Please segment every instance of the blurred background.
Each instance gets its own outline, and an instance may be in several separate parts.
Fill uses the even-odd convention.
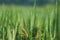
[[[60,0],[0,0],[0,40],[60,40]]]
[[[35,0],[0,0],[0,4],[4,4],[3,3],[8,5],[12,4],[17,5],[25,5],[27,6],[32,5],[30,6],[34,5],[34,2]],[[56,4],[56,0],[36,0],[36,4],[39,6],[41,5],[50,4]]]

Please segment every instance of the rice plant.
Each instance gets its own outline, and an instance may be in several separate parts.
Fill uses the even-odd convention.
[[[60,15],[58,14],[60,12],[56,13],[57,12],[56,10],[58,9],[55,7],[54,6],[51,6],[51,5],[49,6],[49,5],[43,7],[38,7],[38,6],[36,6],[36,0],[35,0],[35,3],[33,7],[21,7],[21,6],[15,6],[14,4],[13,6],[2,5],[0,6],[0,40],[59,40],[60,35],[59,35],[59,26],[58,25],[59,25],[59,16],[56,15]],[[57,22],[58,21],[58,22]],[[57,28],[58,27],[58,28]],[[58,36],[59,35],[59,36]]]

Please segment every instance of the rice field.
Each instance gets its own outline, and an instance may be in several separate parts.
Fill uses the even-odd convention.
[[[1,5],[0,8],[0,40],[60,40],[56,38],[56,34],[57,30],[56,32],[57,26],[57,15],[56,6],[51,5],[47,5],[38,7],[38,6],[34,7],[30,6],[32,7],[29,6],[27,7],[25,6],[16,6],[12,5],[12,6],[5,5]],[[58,36],[59,35],[60,35],[59,33]],[[59,37],[60,37],[60,36],[59,36]]]

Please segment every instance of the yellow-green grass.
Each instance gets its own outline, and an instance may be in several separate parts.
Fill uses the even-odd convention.
[[[56,37],[56,24],[55,23],[56,23],[56,18],[55,17],[56,17],[56,7],[51,5],[46,5],[46,6],[39,6],[39,7],[38,6],[35,8],[33,6],[28,6],[28,7],[27,6],[15,6],[15,5],[10,5],[9,7],[8,5],[2,5],[0,6],[0,27],[2,27],[1,30],[3,34],[1,34],[1,39],[5,40],[6,39],[7,40],[8,39],[8,40],[21,40],[23,38],[24,40],[26,39],[26,40],[55,40],[56,38],[55,37]],[[35,31],[36,29],[34,29],[36,27],[38,31],[36,33],[33,31],[33,28]],[[36,36],[32,37],[32,35],[34,35],[34,32]],[[33,34],[32,33],[33,32]],[[6,33],[8,33],[6,34]],[[55,21],[54,20],[55,20]],[[53,21],[54,21],[54,22]],[[55,23],[54,22],[55,22]],[[54,25],[55,24],[55,25]],[[6,29],[5,29],[6,28]],[[21,32],[22,32],[22,33]],[[23,35],[22,35],[23,34]]]

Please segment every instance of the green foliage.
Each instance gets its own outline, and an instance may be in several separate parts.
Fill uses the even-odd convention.
[[[0,30],[1,28],[0,32],[1,38],[0,39],[4,40],[8,40],[6,39],[11,40],[55,40],[56,38],[56,19],[57,19],[56,15],[56,11],[54,10],[56,10],[54,6],[49,5],[42,7],[38,7],[37,8],[36,3],[34,7],[26,7],[20,6],[16,6],[12,5],[14,6],[10,6],[4,5],[0,6],[0,11],[1,9],[0,14]],[[3,33],[3,34],[2,35],[2,33]],[[57,38],[57,40],[58,40],[58,39]]]

